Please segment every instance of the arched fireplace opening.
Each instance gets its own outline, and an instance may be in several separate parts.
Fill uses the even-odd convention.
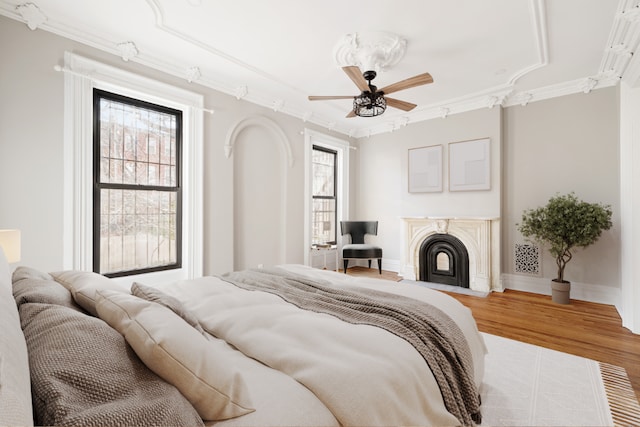
[[[469,257],[468,252],[464,244],[457,238],[449,234],[436,233],[426,238],[420,246],[419,255],[419,280],[469,288]]]

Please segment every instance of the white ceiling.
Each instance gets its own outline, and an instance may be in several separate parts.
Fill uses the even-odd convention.
[[[391,130],[410,123],[478,108],[522,104],[569,93],[584,92],[617,84],[638,42],[630,28],[638,19],[638,0],[325,0],[36,0],[29,2],[0,0],[0,14],[24,22],[34,29],[49,31],[150,66],[232,95],[245,102],[253,102],[352,136],[358,137]],[[334,52],[339,42],[348,34],[365,34],[372,31],[392,32],[406,41],[406,52],[396,65],[379,73],[373,83],[380,87],[425,72],[433,76],[435,83],[398,92],[393,97],[419,105],[409,113],[390,108],[381,116],[373,118],[345,118],[351,107],[351,100],[307,101],[308,95],[357,95],[359,91],[336,62]]]

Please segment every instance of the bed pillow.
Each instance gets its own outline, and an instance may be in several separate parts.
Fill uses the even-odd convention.
[[[32,302],[53,304],[65,306],[80,311],[84,311],[74,300],[70,291],[54,280],[48,273],[44,273],[32,268],[20,266],[13,272],[13,295],[18,307],[24,303]]]
[[[33,425],[30,379],[29,367],[26,342],[20,326],[18,311],[12,295],[10,268],[3,251],[0,246],[0,387],[0,426],[26,426]]]
[[[148,367],[161,377],[178,388],[196,409],[204,420],[221,420],[237,417],[254,411],[245,381],[241,373],[226,357],[223,353],[215,351],[217,347],[177,315],[165,306],[130,295],[111,291],[98,291],[97,309],[99,316],[122,334],[131,346]]]
[[[50,273],[57,282],[61,284],[70,291],[76,303],[93,315],[97,317],[95,295],[96,290],[106,289],[129,293],[128,287],[106,277],[96,273],[76,270],[68,270],[66,271],[54,272]]]
[[[149,301],[158,303],[170,309],[198,331],[205,336],[207,336],[199,321],[178,299],[163,292],[158,289],[135,282],[134,282],[131,288],[131,293],[138,297]]]
[[[39,425],[132,425],[202,425],[202,421],[195,410],[176,388],[161,379],[147,368],[138,358],[120,334],[99,319],[62,306],[37,303],[25,303],[20,306],[21,321],[29,353],[35,423]]]
[[[14,270],[12,277],[13,282],[25,279],[38,279],[47,281],[49,280],[53,280],[53,277],[49,274],[33,268],[24,266],[19,266]]]

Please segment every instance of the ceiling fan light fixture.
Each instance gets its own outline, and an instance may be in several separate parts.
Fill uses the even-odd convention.
[[[424,73],[386,86],[379,90],[371,83],[377,74],[375,70],[368,70],[363,73],[358,66],[346,66],[341,68],[362,93],[354,97],[341,95],[339,96],[310,96],[307,98],[311,101],[320,100],[353,99],[353,108],[346,117],[348,118],[357,117],[373,117],[381,115],[385,112],[387,105],[405,111],[410,111],[418,105],[412,103],[392,98],[385,99],[384,95],[426,84],[433,83],[433,77],[428,73]]]
[[[368,92],[355,97],[354,96],[353,109],[356,116],[363,117],[374,117],[383,114],[386,109],[387,105],[385,98],[381,94]]]

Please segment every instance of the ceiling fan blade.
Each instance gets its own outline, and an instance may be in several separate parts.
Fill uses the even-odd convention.
[[[388,94],[402,90],[426,84],[432,83],[434,78],[428,73],[424,73],[395,83],[378,90],[387,94]]]
[[[406,111],[410,111],[416,107],[417,105],[415,104],[393,98],[385,97],[388,106],[389,106],[400,109]]]
[[[356,115],[354,111],[355,110],[351,110],[345,117],[347,118],[351,118],[356,117]]]
[[[348,76],[356,85],[361,91],[365,92],[370,90],[369,86],[360,69],[356,66],[346,66],[342,68]]]
[[[353,96],[348,96],[344,95],[346,96],[310,96],[307,98],[311,101],[320,100],[325,100],[344,99],[352,99],[355,97]]]

